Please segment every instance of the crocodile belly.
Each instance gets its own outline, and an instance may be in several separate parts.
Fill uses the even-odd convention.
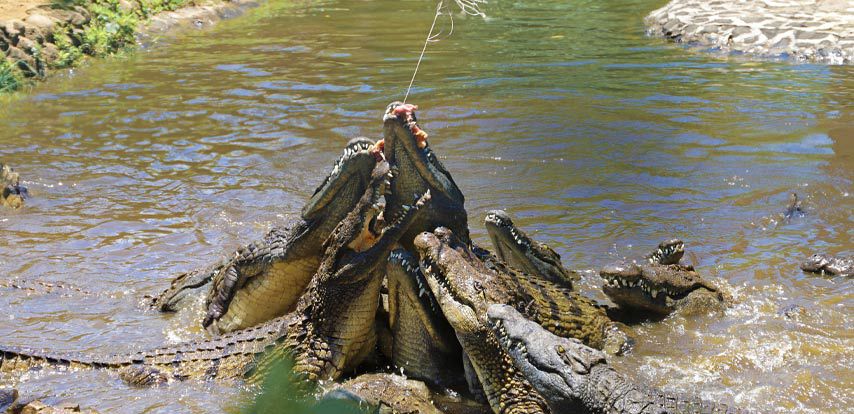
[[[226,313],[216,323],[217,329],[221,332],[228,332],[253,326],[285,314],[293,309],[297,300],[302,294],[317,269],[319,262],[314,257],[305,259],[275,263],[264,273],[251,279],[241,288],[235,294]]]

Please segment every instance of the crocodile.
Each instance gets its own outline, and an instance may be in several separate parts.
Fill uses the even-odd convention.
[[[376,155],[372,153],[374,142],[366,138],[355,138],[348,143],[342,155],[336,162],[331,172],[316,190],[303,209],[300,217],[291,227],[278,227],[271,229],[263,239],[237,249],[231,256],[206,268],[182,274],[175,279],[170,287],[153,301],[153,305],[163,311],[174,310],[176,303],[191,290],[206,285],[212,280],[205,302],[206,314],[201,324],[214,334],[233,331],[258,324],[291,311],[320,263],[323,250],[321,246],[332,230],[353,207],[365,189],[372,170],[376,163]],[[363,238],[353,244],[367,244]]]
[[[9,409],[15,404],[19,397],[19,393],[17,389],[11,388],[0,388],[0,412],[7,412],[7,409]]]
[[[799,266],[803,271],[817,273],[824,275],[839,276],[849,277],[854,276],[854,257],[836,257],[825,254],[813,254]]]
[[[486,325],[486,306],[496,301],[490,297],[492,287],[501,287],[500,277],[491,277],[488,272],[480,272],[464,255],[471,255],[464,243],[456,239],[449,229],[439,228],[433,233],[425,232],[416,237],[414,244],[420,256],[420,265],[431,291],[448,321],[453,328],[492,410],[498,414],[516,413],[521,414],[550,413],[546,402],[534,389],[532,385],[511,366],[509,358],[498,343],[498,339]],[[508,303],[516,298],[504,298]],[[532,308],[535,298],[531,298]]]
[[[681,239],[675,238],[660,242],[656,249],[645,257],[646,261],[651,265],[664,265],[679,264],[679,263],[684,255],[684,243]]]
[[[97,414],[96,410],[88,409],[81,409],[79,404],[66,402],[64,403],[49,405],[38,399],[32,399],[32,397],[20,397],[17,389],[11,388],[0,388],[0,412],[4,413],[13,414],[70,414],[74,413],[89,414]]]
[[[393,365],[409,377],[424,381],[439,387],[447,387],[455,385],[463,375],[460,357],[462,350],[454,335],[453,329],[446,320],[428,286],[425,278],[418,265],[418,258],[405,249],[397,249],[391,253],[387,269],[388,299],[388,322],[392,339],[388,357]]]
[[[577,292],[559,286],[552,282],[513,269],[489,252],[475,245],[470,247],[460,240],[447,228],[437,228],[433,233],[425,232],[416,237],[415,246],[420,258],[420,267],[425,276],[433,275],[449,282],[453,286],[459,285],[473,289],[489,303],[500,303],[512,305],[533,319],[542,323],[556,334],[579,339],[590,346],[601,349],[605,348],[614,353],[619,353],[627,339],[607,316],[603,308]]]
[[[5,206],[16,209],[22,207],[25,199],[29,197],[28,189],[24,186],[20,184],[20,179],[19,174],[6,164],[0,163],[0,206]]]
[[[374,316],[378,306],[382,274],[392,248],[430,198],[430,193],[425,193],[394,222],[388,223],[372,246],[364,250],[353,250],[349,246],[363,234],[365,223],[378,213],[376,204],[382,193],[388,165],[381,162],[372,173],[368,187],[351,212],[338,224],[324,244],[323,259],[306,292],[299,300],[295,311],[262,324],[214,337],[136,353],[110,356],[63,355],[47,352],[0,346],[0,371],[18,371],[45,366],[76,368],[114,369],[119,371],[120,377],[131,384],[148,385],[174,380],[247,378],[249,382],[256,382],[282,357],[294,358],[294,371],[299,378],[314,382],[325,379],[335,379],[357,366],[375,347]]]
[[[634,321],[638,315],[629,315],[627,311],[642,311],[657,316],[666,315],[679,308],[685,314],[707,310],[721,309],[724,301],[722,293],[713,285],[705,280],[690,267],[679,264],[684,254],[684,242],[679,239],[670,239],[660,243],[654,251],[644,257],[644,263],[619,263],[606,266],[599,273],[606,282],[602,289],[610,299],[622,309],[618,311],[609,309],[608,316],[622,321]],[[500,210],[489,211],[485,220],[487,230],[500,258],[512,266],[552,280],[567,281],[561,276],[573,273],[564,269],[557,254],[547,246],[528,237],[524,231],[515,226],[508,214]],[[549,273],[558,277],[548,277]]]
[[[786,211],[782,214],[785,221],[790,221],[794,217],[799,216],[803,216],[805,213],[802,207],[797,193],[792,192],[789,197],[789,201],[787,205]]]
[[[645,264],[622,263],[604,266],[600,271],[600,276],[604,279],[603,292],[622,310],[640,311],[649,316],[665,316],[677,311],[684,315],[723,310],[725,306],[725,297],[719,289],[701,276],[690,266],[676,264],[655,266]]]
[[[511,217],[502,210],[492,210],[487,213],[484,221],[485,227],[498,257],[507,264],[526,273],[537,275],[569,289],[573,289],[573,282],[579,278],[577,274],[566,269],[562,264],[560,255],[547,245],[532,239],[523,231],[514,224]]]
[[[74,296],[95,296],[94,292],[85,289],[74,285],[60,282],[52,282],[41,280],[17,279],[5,279],[0,281],[0,289],[14,289],[22,291],[28,295],[33,294],[56,294],[67,297]]]
[[[605,282],[602,287],[603,291],[618,307],[620,312],[609,313],[614,317],[638,319],[636,317],[662,317],[677,311],[684,315],[723,310],[726,301],[724,295],[717,287],[700,276],[691,265],[683,265],[679,263],[684,253],[684,243],[677,238],[660,243],[657,249],[645,257],[647,263],[621,262],[607,265],[598,272]]]
[[[490,210],[484,220],[485,227],[498,257],[507,264],[524,272],[544,278],[572,290],[572,282],[579,279],[578,272],[566,269],[562,264],[560,257],[550,246],[535,240],[528,236],[526,232],[515,225],[509,214],[502,210]],[[657,249],[644,258],[651,264],[678,264],[684,253],[684,243],[678,239],[672,239],[660,243]]]
[[[392,165],[397,166],[402,173],[391,180],[390,191],[386,198],[385,216],[392,219],[402,212],[401,207],[402,203],[406,203],[413,194],[421,194],[429,189],[434,197],[430,207],[400,240],[404,248],[412,250],[412,241],[419,232],[442,226],[450,228],[464,243],[470,243],[467,214],[464,205],[464,197],[451,175],[432,150],[427,141],[427,134],[418,126],[415,114],[416,105],[393,102],[387,108],[383,118],[383,140],[378,143],[383,149],[384,158]]]
[[[562,338],[551,333],[538,324],[527,319],[513,307],[494,303],[487,309],[488,324],[503,349],[509,356],[517,372],[521,373],[548,403],[554,413],[605,414],[637,414],[668,413],[701,414],[735,414],[748,412],[721,403],[706,401],[696,397],[667,392],[635,382],[609,366],[605,354],[574,339]]]
[[[395,413],[418,414],[443,414],[433,403],[430,391],[423,382],[409,379],[399,375],[374,373],[376,374],[364,374],[334,386],[320,397],[320,401],[331,400],[342,400],[351,402],[355,405],[367,408],[369,412],[378,414]]]

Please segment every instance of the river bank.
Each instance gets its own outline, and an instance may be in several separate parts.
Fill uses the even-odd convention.
[[[807,61],[834,64],[851,64],[854,60],[854,4],[847,0],[774,0],[729,2],[725,1],[675,0],[648,15],[646,23],[650,33],[682,43],[729,52],[742,53],[763,57],[791,58],[797,61]]]
[[[72,0],[0,0],[0,93],[18,90],[33,80],[45,79],[51,70],[76,66],[88,56],[96,57],[109,55],[133,46],[141,39],[151,39],[180,26],[202,28],[215,24],[219,20],[239,15],[247,8],[258,5],[254,0],[205,1],[185,0],[98,0],[94,1]]]

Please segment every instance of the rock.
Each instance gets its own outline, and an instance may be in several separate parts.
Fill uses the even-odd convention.
[[[42,14],[34,14],[27,17],[24,22],[28,25],[37,27],[42,30],[47,32],[51,32],[56,23],[56,20]]]
[[[52,29],[46,29],[39,26],[29,24],[25,23],[25,26],[21,34],[21,35],[34,40],[41,42],[48,36],[52,33]]]
[[[118,2],[118,6],[119,10],[120,10],[127,13],[133,11],[135,7],[132,3],[126,0],[119,0]]]
[[[73,45],[77,47],[81,46],[83,37],[84,37],[85,33],[82,29],[75,28],[71,30],[70,38],[72,42]]]
[[[14,41],[17,41],[17,37],[23,32],[25,26],[23,22],[17,19],[6,21],[3,29],[9,38]]]
[[[26,37],[20,36],[16,45],[20,49],[26,52],[30,52],[31,53],[38,44],[31,40]]]
[[[35,400],[24,406],[19,412],[22,414],[62,414],[77,413],[98,414],[93,410],[82,410],[78,404],[66,403],[55,406],[50,406],[39,400]]]
[[[74,5],[73,10],[88,20],[92,18],[89,12],[85,7],[79,6],[75,6]]]
[[[59,57],[59,50],[57,46],[51,43],[44,43],[41,50],[42,58],[45,62],[50,63],[56,61]]]
[[[55,10],[50,10],[49,15],[53,18],[60,22],[64,22],[69,23],[74,26],[82,26],[90,21],[88,15],[84,15],[76,11],[60,9],[53,9]]]
[[[37,75],[36,68],[36,62],[33,56],[28,54],[16,47],[12,46],[6,52],[7,57],[17,64],[18,67],[23,71],[26,76],[32,76]]]
[[[3,30],[0,30],[0,51],[4,51],[14,44],[14,41],[7,36]]]

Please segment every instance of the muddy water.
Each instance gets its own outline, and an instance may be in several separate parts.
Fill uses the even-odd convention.
[[[420,117],[433,145],[465,193],[475,239],[488,242],[480,222],[488,209],[505,208],[525,228],[558,250],[569,268],[592,268],[622,257],[639,257],[664,238],[682,237],[698,270],[733,295],[733,305],[725,314],[641,324],[628,329],[638,342],[632,355],[612,360],[620,370],[650,384],[773,412],[842,413],[854,406],[853,292],[851,280],[802,274],[796,263],[814,251],[853,255],[854,69],[758,61],[699,53],[643,36],[642,16],[663,2],[633,0],[608,2],[497,1],[488,5],[489,20],[457,18],[455,33],[430,47],[409,102],[421,105]],[[0,159],[18,167],[34,197],[23,211],[0,211],[0,264],[3,279],[61,281],[90,293],[40,294],[5,287],[0,295],[1,344],[96,352],[121,352],[199,336],[191,311],[168,317],[142,310],[143,295],[163,289],[173,274],[206,264],[295,215],[351,136],[379,137],[384,105],[402,97],[434,9],[423,1],[374,2],[346,1],[272,3],[208,31],[183,34],[169,44],[105,62],[95,62],[0,108]],[[231,384],[177,384],[152,390],[128,388],[115,376],[104,372],[58,373],[30,373],[19,387],[24,392],[70,400],[107,412],[218,412],[239,394]],[[789,192],[803,197],[806,216],[781,220]],[[587,278],[581,286],[599,299],[597,279]]]

